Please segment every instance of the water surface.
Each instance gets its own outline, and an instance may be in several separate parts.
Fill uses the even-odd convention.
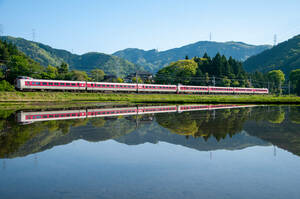
[[[299,198],[300,164],[300,107],[294,106],[261,106],[237,107],[225,106],[220,106],[192,109],[180,109],[176,106],[176,110],[163,106],[160,111],[157,107],[146,109],[134,107],[129,109],[117,107],[100,107],[83,110],[87,116],[80,119],[72,119],[50,120],[21,123],[19,117],[23,114],[39,115],[51,112],[62,114],[71,110],[29,110],[16,112],[2,111],[0,117],[0,158],[1,163],[0,174],[0,198],[120,198],[252,198]],[[136,112],[113,113],[108,111],[125,110],[135,110]],[[105,115],[96,114],[102,110],[109,113]],[[93,114],[87,114],[95,110]]]

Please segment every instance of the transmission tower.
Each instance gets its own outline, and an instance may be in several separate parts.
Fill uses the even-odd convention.
[[[36,37],[35,30],[35,29],[32,29],[32,41],[35,41],[35,35]]]
[[[278,35],[274,34],[274,41],[273,39],[274,43],[274,47],[277,43],[277,36]]]
[[[211,42],[212,38],[212,33],[210,32],[209,39]]]

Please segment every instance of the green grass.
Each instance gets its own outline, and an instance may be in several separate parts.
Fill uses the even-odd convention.
[[[59,92],[0,92],[0,102],[18,103],[29,102],[63,102],[68,103],[73,102],[114,102],[147,103],[244,103],[267,104],[300,104],[300,97],[294,96],[282,96],[260,95],[194,95],[172,94],[141,94],[129,93],[131,94],[121,93],[116,94],[110,93],[81,93]]]

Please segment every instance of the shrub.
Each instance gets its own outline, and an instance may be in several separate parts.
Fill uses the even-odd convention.
[[[14,86],[12,85],[8,82],[4,80],[0,81],[0,91],[15,91]]]

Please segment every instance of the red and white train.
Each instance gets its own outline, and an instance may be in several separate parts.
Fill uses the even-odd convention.
[[[15,84],[16,89],[23,91],[30,90],[38,90],[42,91],[47,90],[52,90],[75,91],[86,91],[103,92],[107,91],[120,92],[124,91],[129,92],[146,92],[153,93],[151,92],[160,93],[180,93],[203,94],[268,94],[269,92],[267,88],[253,88],[231,87],[200,86],[178,85],[170,85],[148,84],[124,83],[93,82],[85,81],[75,81],[57,80],[53,80],[35,79],[28,77],[20,77],[16,79]]]

